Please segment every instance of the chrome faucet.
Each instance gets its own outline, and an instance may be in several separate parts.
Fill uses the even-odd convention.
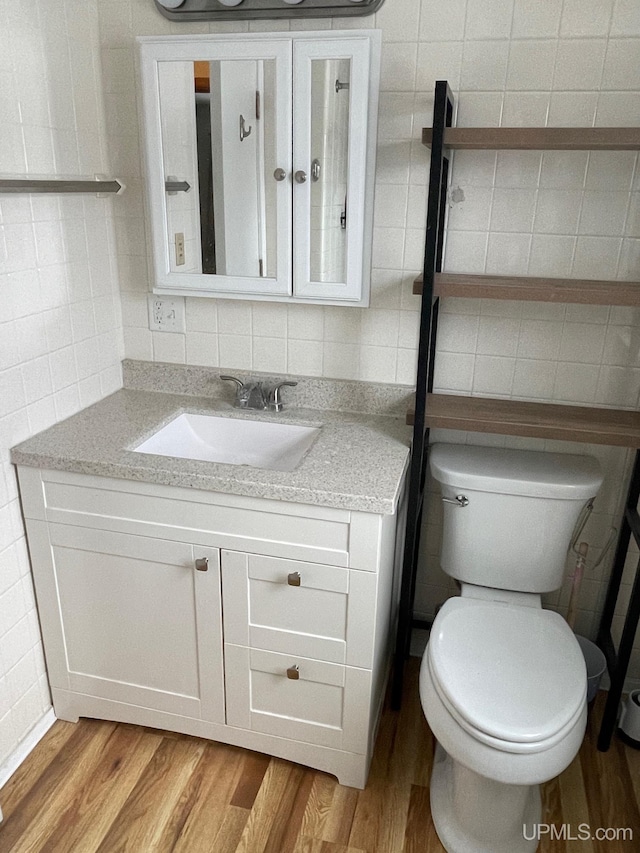
[[[228,375],[221,375],[219,379],[236,383],[236,394],[234,406],[240,408],[259,410],[264,410],[268,409],[275,412],[283,411],[283,403],[281,399],[280,389],[284,386],[295,386],[298,382],[284,381],[277,383],[269,389],[262,381],[250,380],[243,382],[236,377]]]
[[[298,383],[294,381],[281,381],[272,387],[269,394],[268,403],[269,409],[275,412],[279,412],[283,410],[283,403],[281,399],[280,389],[284,386],[288,386],[295,387]]]

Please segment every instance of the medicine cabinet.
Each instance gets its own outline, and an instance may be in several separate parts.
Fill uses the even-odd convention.
[[[139,38],[141,94],[144,113],[147,188],[152,236],[156,293],[362,306],[368,305],[369,291],[375,145],[381,33],[368,30],[315,32]]]

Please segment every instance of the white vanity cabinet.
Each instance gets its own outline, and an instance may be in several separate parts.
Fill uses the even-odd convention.
[[[144,118],[147,186],[155,271],[154,292],[160,293],[366,306],[369,298],[375,146],[381,33],[373,30],[340,31],[198,36],[139,37],[140,81]]]
[[[333,773],[344,785],[365,786],[390,660],[390,643],[395,615],[394,572],[397,516],[213,493],[207,491],[18,466],[20,487],[55,713],[68,721],[86,716],[158,727],[218,740],[271,754]]]

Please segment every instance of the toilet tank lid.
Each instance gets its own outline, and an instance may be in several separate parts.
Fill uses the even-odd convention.
[[[598,461],[591,456],[560,453],[437,443],[430,448],[430,467],[434,478],[442,484],[488,492],[574,500],[584,500],[595,496],[604,478]]]

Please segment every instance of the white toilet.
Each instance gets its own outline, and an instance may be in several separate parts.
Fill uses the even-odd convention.
[[[555,612],[541,609],[541,594],[561,587],[571,534],[585,504],[596,494],[603,480],[597,460],[584,456],[442,444],[434,444],[430,452],[430,469],[441,487],[444,516],[441,564],[444,571],[461,582],[461,596],[447,600],[436,616],[421,666],[420,693],[423,709],[437,744],[431,783],[431,808],[436,831],[448,853],[517,853],[536,850],[541,812],[539,784],[558,775],[569,765],[581,745],[586,725],[586,669],[581,649],[566,622]]]

